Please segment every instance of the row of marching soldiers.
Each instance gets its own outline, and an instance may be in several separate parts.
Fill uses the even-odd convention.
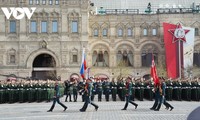
[[[34,102],[51,101],[54,95],[54,85],[55,81],[51,80],[13,80],[6,80],[8,81],[3,80],[5,81],[0,81],[0,103],[10,103],[21,102],[19,103],[26,102]],[[61,95],[65,94],[64,93],[64,84],[60,84],[61,88],[60,87]]]
[[[98,101],[102,101],[103,98],[106,102],[111,100],[116,101],[118,97],[120,101],[125,101],[126,89],[126,83],[125,78],[118,79],[112,79],[110,82],[109,78],[90,78],[93,82],[93,86],[91,98],[92,102],[94,100],[95,96],[97,97]],[[170,80],[165,80],[166,84],[166,93],[165,97],[167,101],[176,100],[180,101],[183,100],[192,101],[190,100],[199,101],[200,99],[200,83],[199,78],[196,78],[192,80],[188,79],[184,80],[176,80],[168,79]],[[155,95],[153,91],[152,91],[154,87],[154,83],[152,79],[148,80],[146,80],[143,78],[138,79],[132,78],[132,83],[131,81],[132,87],[132,95],[130,99],[130,100],[134,100],[135,98],[141,101],[145,99],[153,101]],[[84,88],[85,83],[83,82],[78,82],[75,80],[71,80],[73,81],[65,81],[65,89],[66,97],[65,101],[72,101],[76,102],[77,100],[77,95],[78,91],[81,95],[81,89]],[[82,101],[84,101],[83,98],[84,98],[82,95]],[[73,96],[73,101],[72,98],[72,94]]]

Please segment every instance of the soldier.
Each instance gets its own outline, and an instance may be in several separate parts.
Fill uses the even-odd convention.
[[[132,87],[131,78],[128,77],[126,83],[126,103],[123,109],[121,110],[126,110],[128,106],[128,104],[129,102],[135,106],[135,110],[137,107],[139,105],[130,100],[130,98],[132,94]]]
[[[126,89],[126,85],[125,78],[123,78],[123,80],[121,82],[122,91],[121,95],[122,101],[125,101]]]
[[[78,95],[77,97],[78,91],[78,85],[76,80],[74,80],[73,87],[73,94],[74,102],[77,102],[77,99]]]
[[[96,90],[98,91],[96,91],[98,95],[98,101],[101,101],[102,99],[102,94],[103,90],[102,87],[102,83],[100,79],[98,77],[97,80],[97,84],[96,82],[97,88]]]
[[[193,80],[191,84],[193,85],[191,85],[192,89],[191,93],[192,93],[191,97],[193,97],[191,99],[195,101],[198,101],[199,99],[199,94],[200,96],[198,82],[198,78],[197,78]]]
[[[166,80],[166,96],[165,94],[166,98],[165,96],[166,100],[171,101],[172,101],[173,85],[171,78],[170,79],[169,78],[167,82]]]
[[[154,87],[153,91],[155,94],[155,100],[154,105],[149,109],[152,110],[159,111],[158,107],[159,108],[160,108],[162,101],[162,95],[161,97],[162,93],[161,84],[159,83],[155,84]],[[159,103],[159,107],[158,105]]]
[[[181,80],[176,80],[178,81],[174,81],[173,86],[173,95],[174,99],[179,100],[177,101],[181,101],[182,97],[181,98],[182,92],[182,85]]]
[[[0,104],[5,102],[5,96],[6,88],[3,81],[0,81]]]
[[[144,78],[141,78],[139,83],[138,81],[137,88],[138,86],[138,99],[141,101],[143,101],[144,95]]]
[[[66,97],[65,102],[69,101],[67,100],[69,96],[69,100],[71,101],[71,96],[70,87],[70,83],[68,79],[66,82],[65,80],[65,87],[66,91],[65,89],[66,93]]]
[[[104,88],[104,92],[106,101],[109,101],[110,87],[110,83],[107,78],[106,80],[105,78],[104,84],[103,82]]]
[[[111,89],[112,97],[113,101],[116,101],[117,87],[117,83],[114,79],[113,77],[111,84]]]
[[[14,103],[16,99],[15,98],[15,87],[16,89],[14,81],[12,79],[9,83],[8,81],[7,87],[8,97],[9,103]]]
[[[136,89],[135,82],[135,78],[132,78],[132,83],[131,81],[132,85],[132,94],[130,100],[133,100],[134,102],[135,96],[135,87]]]
[[[122,102],[122,88],[123,84],[122,79],[118,79],[118,84],[117,82],[118,87],[117,92],[120,99]]]
[[[161,95],[159,99],[160,99],[159,102],[158,106],[156,107],[155,111],[159,111],[160,108],[162,103],[165,105],[167,110],[170,108],[170,111],[175,108],[172,106],[166,101],[165,96],[166,85],[165,80],[164,78],[160,78],[161,83],[160,87],[161,85],[160,95]]]
[[[92,91],[91,97],[91,101],[94,101],[94,98],[96,93],[96,89],[97,85],[95,80],[92,78],[90,78],[92,81],[93,86]]]
[[[96,111],[97,111],[99,107],[97,107],[99,106],[95,104],[90,100],[92,89],[92,84],[90,79],[87,79],[86,82],[84,90],[85,98],[84,97],[85,101],[85,102],[83,106],[80,110],[80,112],[85,112],[89,103],[94,106]]]
[[[191,101],[191,82],[188,78],[187,80],[183,82],[182,87],[182,93],[183,99],[188,100],[186,101]]]
[[[55,106],[56,102],[61,105],[64,109],[64,111],[68,108],[63,104],[61,103],[59,99],[60,99],[60,96],[59,83],[57,79],[55,82],[54,95],[53,99],[54,97],[53,102],[53,103],[50,109],[51,110],[46,111],[48,112],[52,112]]]
[[[21,81],[18,85],[17,87],[18,87],[19,98],[19,102],[22,102],[20,103],[24,102],[24,96],[25,98],[24,94],[25,92],[24,85],[24,81],[22,79]]]

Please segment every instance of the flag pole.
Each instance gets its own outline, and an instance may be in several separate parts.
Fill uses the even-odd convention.
[[[180,49],[181,45],[181,40],[177,41],[179,42],[179,79],[181,79],[181,47]]]

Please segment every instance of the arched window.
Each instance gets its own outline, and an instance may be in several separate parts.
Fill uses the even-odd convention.
[[[123,36],[123,32],[122,28],[119,28],[118,31],[118,37],[122,37]]]
[[[127,32],[127,36],[130,37],[132,37],[132,29],[130,28],[128,28]]]
[[[92,56],[92,60],[93,66],[100,67],[108,67],[109,65],[109,56],[107,51],[103,52],[104,51],[99,51],[98,53],[95,51],[94,51]]]
[[[193,61],[193,65],[196,67],[200,67],[200,51],[194,51]]]
[[[124,50],[123,52],[119,51],[118,50],[117,57],[117,65],[120,66],[126,67],[131,66],[133,66],[133,53],[130,51],[128,51]]]
[[[143,31],[143,36],[147,36],[148,34],[147,28],[144,28]]]
[[[102,32],[103,36],[103,37],[107,37],[107,29],[105,27],[103,30],[103,34]]]
[[[197,28],[195,28],[195,36],[199,36],[199,29]]]
[[[157,30],[158,29],[154,28],[152,30],[152,35],[155,36],[157,35]]]
[[[94,29],[94,35],[93,33],[94,37],[98,37],[98,29]]]
[[[155,52],[151,53],[150,51],[143,51],[141,55],[142,63],[142,67],[150,67],[152,64],[152,55],[154,58],[154,60],[157,65],[158,61],[158,54]]]

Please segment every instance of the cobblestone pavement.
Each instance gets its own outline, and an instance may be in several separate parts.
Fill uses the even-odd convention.
[[[153,101],[136,101],[138,100],[134,101],[139,105],[137,109],[134,109],[134,106],[130,104],[129,105],[126,111],[121,110],[126,102],[122,101],[112,102],[114,101],[106,102],[104,101],[100,102],[96,102],[98,101],[94,102],[99,105],[99,107],[98,111],[95,111],[94,107],[90,105],[89,104],[88,108],[86,112],[79,112],[79,109],[83,106],[83,102],[81,102],[80,97],[80,95],[78,101],[79,102],[64,102],[64,97],[60,100],[69,108],[64,112],[62,107],[59,105],[57,103],[53,111],[54,112],[47,112],[47,110],[51,107],[52,103],[53,102],[29,103],[24,103],[4,104],[0,104],[0,120],[47,120],[45,119],[52,120],[186,120],[190,112],[199,106],[200,106],[200,102],[196,102],[192,101],[193,102],[181,101],[169,101],[170,104],[174,106],[175,109],[172,111],[167,111],[163,105],[160,110],[161,111],[151,111],[149,108],[153,106]]]

